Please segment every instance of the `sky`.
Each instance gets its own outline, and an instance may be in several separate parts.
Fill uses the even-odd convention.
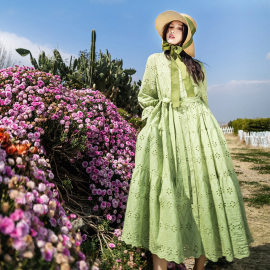
[[[36,58],[43,49],[49,56],[56,47],[60,51],[64,59],[69,59],[71,55],[77,57],[80,50],[90,49],[92,28],[96,30],[96,51],[106,53],[106,48],[111,54],[113,59],[123,59],[123,68],[134,68],[137,72],[133,76],[134,81],[142,80],[145,68],[146,61],[149,55],[161,52],[161,39],[155,28],[155,19],[161,13],[167,10],[172,10],[190,15],[197,22],[197,30],[194,36],[195,52],[195,58],[205,63],[207,75],[209,106],[214,116],[221,123],[240,118],[270,117],[270,0],[175,0],[79,0],[75,1],[67,0],[24,0],[14,0],[10,1],[0,0],[0,40],[11,53],[15,64],[31,66],[29,56],[22,57],[16,53],[15,48],[25,48],[30,50]]]

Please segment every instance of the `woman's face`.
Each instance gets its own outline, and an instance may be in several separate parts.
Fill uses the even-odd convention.
[[[183,23],[179,21],[175,20],[176,21],[172,21],[170,24],[166,34],[166,41],[171,44],[176,45],[182,42],[183,38]]]

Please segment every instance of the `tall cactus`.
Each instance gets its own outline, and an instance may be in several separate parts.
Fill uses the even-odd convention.
[[[92,85],[93,70],[95,61],[95,47],[96,37],[96,33],[94,29],[93,29],[91,33],[91,46],[90,51],[89,68],[89,87],[93,86]]]

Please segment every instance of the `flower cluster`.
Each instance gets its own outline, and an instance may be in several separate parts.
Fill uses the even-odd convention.
[[[32,143],[33,147],[38,147],[41,154],[45,154],[53,148],[60,149],[69,158],[68,162],[89,176],[84,179],[89,188],[89,206],[96,215],[111,215],[111,223],[120,224],[123,220],[128,195],[129,185],[133,170],[137,131],[118,113],[117,107],[98,91],[90,89],[67,89],[63,87],[59,77],[27,67],[17,67],[0,70],[0,127],[8,129],[16,137],[27,143]]]
[[[148,250],[141,249],[143,248],[132,247],[128,245],[121,241],[122,229],[115,229],[113,239],[112,237],[112,242],[108,244],[108,249],[106,249],[102,255],[101,261],[97,264],[95,268],[96,270],[101,269],[117,269],[121,270],[126,269],[150,269],[149,262],[152,255]]]
[[[52,265],[61,267],[61,269],[70,269],[71,266],[77,269],[88,269],[84,254],[80,250],[80,246],[85,237],[80,234],[75,232],[72,228],[70,218],[66,214],[58,199],[58,193],[53,184],[46,180],[53,177],[49,164],[29,142],[16,140],[7,132],[3,129],[0,129],[0,201],[1,205],[0,214],[0,256],[1,266],[17,267],[19,265],[24,269],[36,269],[43,265],[48,268]]]

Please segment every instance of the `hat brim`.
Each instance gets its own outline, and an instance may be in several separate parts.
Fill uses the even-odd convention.
[[[172,21],[176,20],[181,22],[188,26],[188,30],[187,37],[183,45],[185,45],[192,37],[192,33],[189,24],[185,18],[184,15],[186,14],[181,14],[175,11],[165,11],[158,16],[155,21],[155,26],[158,33],[161,37],[163,40],[163,33],[165,25]],[[187,54],[193,57],[195,57],[195,52],[194,43],[192,40],[192,43],[186,48],[184,50]]]

